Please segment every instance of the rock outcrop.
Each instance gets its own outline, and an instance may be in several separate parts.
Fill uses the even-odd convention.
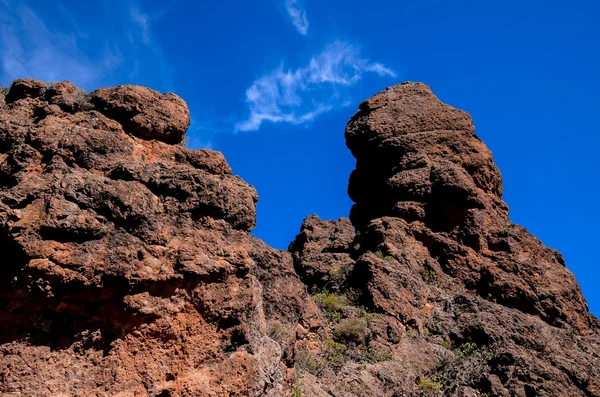
[[[308,216],[288,252],[275,250],[248,234],[255,227],[257,192],[233,173],[220,152],[187,149],[179,145],[189,124],[189,112],[182,98],[141,87],[122,86],[86,93],[66,81],[48,86],[38,80],[16,80],[5,97],[0,94],[0,245],[4,253],[0,273],[0,395],[15,396],[482,396],[600,396],[600,322],[589,313],[580,289],[561,256],[508,219],[508,208],[502,199],[502,179],[489,150],[475,134],[470,115],[440,102],[424,84],[406,83],[391,87],[363,103],[346,128],[346,142],[357,161],[347,189],[354,203],[349,219],[330,221]]]
[[[162,138],[173,132],[179,141],[189,122],[188,110],[182,100],[172,94],[159,95],[145,88],[129,86],[100,90],[80,99],[72,98],[76,90],[70,83],[57,83],[49,88],[37,81],[21,80],[14,83],[0,112],[0,242],[4,256],[0,270],[0,394],[30,396],[220,396],[277,395],[282,348],[267,336],[261,283],[252,273],[249,232],[255,225],[256,190],[232,174],[222,154],[208,150],[194,151],[175,145],[135,138],[136,136]]]
[[[301,278],[319,288],[322,311],[329,310],[322,291],[343,301],[339,316],[331,317],[324,327],[335,342],[344,343],[345,356],[355,356],[331,374],[318,374],[313,386],[323,395],[367,395],[390,396],[436,395],[468,396],[600,396],[600,329],[598,320],[591,316],[577,283],[558,252],[546,247],[522,227],[510,223],[507,206],[502,200],[502,179],[490,152],[475,134],[470,115],[440,102],[426,85],[417,83],[406,83],[391,87],[362,103],[346,128],[346,142],[357,161],[350,178],[348,192],[354,203],[350,216],[357,236],[344,247],[345,233],[333,232],[347,221],[318,221],[308,217],[297,239],[291,246]],[[346,310],[348,306],[360,306],[369,313],[365,338],[350,340],[339,331],[340,325],[361,315]],[[321,281],[336,268],[346,274],[333,290]],[[361,349],[389,352],[363,355],[355,359]]]

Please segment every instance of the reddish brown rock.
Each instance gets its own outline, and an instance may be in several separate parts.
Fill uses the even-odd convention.
[[[13,82],[6,96],[6,102],[8,103],[16,101],[20,99],[31,98],[36,98],[40,97],[46,92],[47,86],[43,81],[32,79],[18,79]]]
[[[67,81],[63,81],[54,84],[46,90],[45,95],[46,100],[51,104],[59,106],[64,112],[74,113],[80,110],[89,110],[91,106],[84,90],[78,88],[73,84]]]
[[[220,153],[209,151],[191,151],[161,142],[141,140],[127,133],[122,124],[95,110],[70,109],[74,114],[66,113],[46,102],[74,92],[70,82],[52,86],[47,97],[32,95],[7,104],[0,112],[0,244],[5,254],[0,273],[0,395],[33,396],[72,395],[192,396],[275,395],[280,388],[282,348],[270,338],[263,308],[262,288],[252,270],[247,231],[255,225],[256,191],[234,175]],[[154,112],[163,114],[157,125],[181,125],[180,120],[168,121],[171,105],[162,113],[159,100],[145,117]],[[113,108],[119,108],[116,98],[111,98]]]
[[[305,374],[301,388],[306,395],[381,396],[600,396],[599,322],[589,313],[580,289],[559,253],[546,247],[522,227],[510,223],[507,206],[502,200],[502,179],[490,152],[476,135],[468,114],[440,102],[424,84],[406,83],[391,87],[363,103],[346,128],[347,144],[357,161],[349,183],[349,195],[355,202],[350,215],[357,234],[343,221],[323,221],[313,216],[306,219],[296,240],[290,246],[297,271],[312,293],[324,317],[319,341],[307,344],[309,354],[297,349],[295,370]],[[341,255],[352,264],[341,279],[332,284],[330,274],[343,262]]]
[[[560,255],[508,219],[508,208],[502,200],[502,179],[490,152],[476,135],[468,114],[440,102],[424,84],[406,83],[391,87],[363,103],[346,128],[347,145],[358,160],[347,189],[355,204],[348,219],[327,222],[314,215],[306,218],[288,252],[275,250],[247,233],[255,226],[257,191],[233,174],[222,154],[208,150],[191,151],[177,145],[190,121],[186,105],[179,97],[133,86],[99,89],[88,96],[67,81],[47,87],[33,80],[15,81],[12,97],[0,103],[0,245],[5,257],[0,266],[0,394],[28,396],[376,396],[520,396],[600,397],[600,322],[590,314],[578,285]]]
[[[305,284],[314,292],[326,287],[334,290],[339,288],[339,283],[352,269],[355,261],[351,258],[352,244],[355,238],[355,232],[349,220],[345,218],[335,221],[323,221],[316,214],[306,218],[301,226],[300,233],[288,248],[294,259],[294,264],[297,272]]]
[[[125,85],[112,88],[104,88],[96,90],[89,95],[89,100],[94,108],[106,116],[119,122],[127,132],[145,139],[154,139],[170,143],[180,143],[190,123],[189,111],[184,101],[176,95],[171,93],[162,94],[149,88],[129,85]]]

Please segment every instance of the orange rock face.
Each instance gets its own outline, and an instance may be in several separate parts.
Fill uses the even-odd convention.
[[[477,138],[469,115],[440,102],[424,84],[406,83],[391,87],[362,103],[346,129],[347,145],[358,160],[347,189],[355,204],[348,219],[326,221],[308,216],[288,252],[274,250],[249,234],[256,222],[257,191],[232,173],[222,154],[208,150],[188,150],[178,145],[189,124],[189,111],[181,98],[134,85],[100,89],[88,95],[66,81],[49,86],[37,80],[16,80],[5,98],[0,94],[0,245],[4,257],[0,262],[0,395],[14,396],[457,396],[600,396],[600,323],[589,312],[576,282],[560,255],[508,219],[508,208],[502,200],[502,178],[487,147]]]

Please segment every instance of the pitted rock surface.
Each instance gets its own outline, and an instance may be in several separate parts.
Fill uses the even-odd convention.
[[[93,109],[80,111],[66,100],[77,89],[70,83],[56,83],[44,95],[28,94],[0,108],[0,243],[4,253],[0,281],[0,351],[0,395],[46,396],[71,395],[199,396],[263,395],[277,391],[281,348],[267,336],[267,324],[262,309],[262,288],[252,272],[249,231],[255,226],[256,191],[233,174],[221,154],[210,150],[192,151],[178,146],[135,138],[137,132]],[[160,110],[160,100],[152,111],[164,114],[158,124],[183,126],[178,119],[169,121],[169,110]],[[9,92],[26,92],[20,88],[37,85],[17,80]],[[120,108],[112,97],[113,109]]]
[[[147,139],[155,139],[170,143],[180,143],[190,123],[189,111],[184,101],[176,95],[171,93],[162,94],[146,87],[127,85],[118,87],[97,89],[89,95],[89,100],[97,110],[106,116],[115,120],[122,124],[124,128],[139,137]]]
[[[411,82],[393,86],[363,102],[346,127],[346,142],[357,162],[350,178],[348,192],[355,203],[349,216],[356,230],[355,237],[339,231],[347,220],[323,221],[313,216],[307,218],[291,247],[297,271],[313,294],[325,316],[322,338],[343,344],[345,361],[336,368],[334,364],[303,379],[307,395],[394,396],[600,396],[600,332],[598,320],[591,316],[578,285],[559,252],[546,247],[523,228],[508,220],[508,207],[502,200],[502,178],[489,150],[476,135],[469,114],[440,102],[426,85]],[[314,355],[332,360],[331,347],[312,350]],[[335,302],[344,307],[331,313]],[[332,276],[344,275],[333,283]]]
[[[67,81],[48,85],[35,79],[15,80],[6,97],[0,93],[0,246],[5,257],[0,264],[0,396],[302,396],[306,397],[413,396],[551,396],[600,397],[600,322],[589,312],[578,285],[560,254],[508,219],[508,208],[502,199],[502,178],[490,151],[476,135],[469,114],[440,102],[426,85],[412,82],[393,86],[362,103],[346,129],[347,144],[357,161],[347,189],[354,203],[349,219],[323,220],[314,214],[306,218],[288,252],[276,250],[249,234],[256,224],[257,191],[234,174],[221,153],[209,150],[189,150],[178,145],[189,126],[189,112],[182,98],[135,86],[106,87],[87,94]]]

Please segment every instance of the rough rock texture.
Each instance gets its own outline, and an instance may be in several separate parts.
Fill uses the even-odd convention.
[[[600,322],[590,314],[577,284],[561,256],[508,219],[508,208],[502,200],[502,179],[489,150],[476,135],[469,115],[440,102],[424,84],[406,83],[391,87],[363,103],[346,128],[347,145],[358,160],[347,190],[355,202],[349,218],[330,222],[309,215],[287,252],[276,250],[248,234],[255,224],[256,191],[234,174],[220,153],[207,150],[188,150],[178,145],[189,124],[189,113],[183,99],[142,87],[124,86],[97,90],[88,95],[67,81],[48,86],[36,80],[16,80],[5,97],[0,93],[0,246],[5,256],[0,264],[0,396],[380,396],[389,397],[412,396],[600,396]]]
[[[321,221],[309,216],[291,247],[300,277],[321,292],[314,297],[328,318],[323,327],[342,352],[342,364],[329,362],[325,371],[315,371],[304,389],[307,395],[359,396],[364,395],[391,396],[435,395],[468,396],[600,396],[600,324],[589,312],[578,285],[558,252],[547,247],[521,227],[508,221],[508,208],[502,200],[502,179],[490,152],[476,135],[469,115],[440,102],[425,84],[406,83],[391,87],[363,103],[346,128],[347,144],[357,161],[349,183],[348,193],[355,202],[350,215],[357,232],[355,238],[343,247],[350,229],[338,231],[346,221]],[[345,279],[333,290],[325,282],[334,269],[344,269]],[[338,312],[331,315],[332,296],[340,302]],[[354,338],[348,337],[348,322],[353,321]],[[346,252],[354,263],[339,256]],[[370,354],[371,349],[388,353]],[[363,306],[362,313],[351,308]]]
[[[9,103],[24,98],[37,98],[42,96],[45,92],[47,88],[47,84],[39,80],[29,79],[18,79],[13,82],[5,98],[5,102]]]
[[[239,396],[278,394],[277,383],[282,376],[279,365],[282,349],[267,334],[261,283],[251,272],[253,262],[249,255],[250,237],[247,232],[255,226],[256,191],[233,174],[221,154],[210,150],[194,151],[156,141],[141,140],[129,128],[93,109],[68,113],[51,100],[74,92],[70,83],[58,83],[47,98],[20,87],[38,86],[36,81],[17,81],[11,88],[12,100],[0,109],[0,244],[4,255],[0,275],[0,395],[37,396]],[[116,104],[109,113],[122,122]],[[187,108],[172,124],[187,118]],[[171,123],[167,118],[156,121],[160,126]],[[161,112],[160,104],[154,104],[153,112]],[[169,104],[163,114],[175,111]],[[66,110],[77,110],[68,104]]]
[[[98,89],[91,93],[89,99],[96,109],[107,117],[117,120],[129,132],[139,137],[150,139],[155,139],[170,143],[177,143],[181,141],[190,123],[189,111],[184,101],[176,95],[171,93],[162,94],[149,88],[129,85]]]
[[[326,288],[330,290],[334,288],[339,288],[337,281],[342,280],[351,269],[354,263],[350,253],[352,243],[355,237],[355,232],[349,219],[341,219],[337,221],[323,221],[316,214],[306,218],[301,227],[300,234],[291,244],[289,249],[293,256],[297,272],[303,281],[313,292]]]

